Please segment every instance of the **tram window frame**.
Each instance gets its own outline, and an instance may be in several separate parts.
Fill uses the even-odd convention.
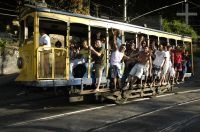
[[[25,21],[23,20],[21,20],[20,23],[20,41],[19,45],[20,47],[23,46],[24,39],[25,33],[24,34],[25,30],[24,32],[25,25]]]
[[[24,43],[25,45],[28,44],[35,44],[33,43],[34,31],[34,17],[30,16],[27,16],[25,20],[24,29],[24,41],[25,39]]]
[[[89,46],[89,42],[88,39],[89,41],[88,30],[88,25],[79,23],[70,23],[70,30],[69,34],[70,38],[69,42],[69,46],[70,48],[72,43],[73,44],[75,49],[78,51],[79,49],[79,52],[82,48],[82,42],[85,40],[87,40]],[[74,59],[71,55],[70,58],[70,59]],[[89,60],[89,56],[88,54],[88,58]],[[75,59],[77,57],[76,55]],[[89,53],[89,48],[88,51]]]
[[[66,44],[67,28],[67,22],[61,20],[49,18],[44,17],[40,17],[39,20],[39,32],[42,29],[44,29],[49,36],[55,35],[62,36],[64,37],[63,42],[60,43],[62,43],[62,47],[60,48],[66,47],[66,46],[65,42]],[[55,39],[61,41],[60,39],[56,38],[51,38],[51,43],[51,47],[55,47],[55,44],[52,40],[53,39]]]
[[[128,43],[133,42],[135,45],[136,46],[136,38],[135,34],[137,33],[129,32],[124,32],[125,44],[130,44]],[[137,47],[135,47],[135,48],[136,48]]]

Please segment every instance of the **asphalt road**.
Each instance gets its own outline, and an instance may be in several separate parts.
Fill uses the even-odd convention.
[[[13,132],[17,131],[24,132],[81,132],[89,131],[122,132],[133,132],[137,131],[141,132],[168,131],[200,131],[200,125],[199,121],[200,113],[200,92],[190,92],[192,93],[169,94],[156,97],[152,98],[146,98],[127,102],[126,104],[120,105],[106,103],[102,104],[82,103],[78,103],[72,104],[66,103],[64,98],[55,98],[31,102],[20,103],[16,104],[11,104],[8,106],[4,106],[0,108],[0,132]]]

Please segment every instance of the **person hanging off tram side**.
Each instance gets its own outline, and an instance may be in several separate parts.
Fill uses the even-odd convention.
[[[175,83],[179,84],[180,74],[182,71],[182,62],[183,58],[182,57],[184,56],[182,56],[184,52],[184,49],[180,49],[182,48],[178,45],[178,47],[177,45],[174,51],[174,66],[176,73]]]
[[[185,51],[183,55],[182,68],[183,69],[182,72],[181,78],[181,82],[184,82],[185,80],[185,75],[187,72],[191,72],[191,58],[188,51]]]
[[[165,56],[163,64],[161,68],[162,72],[161,70],[161,78],[159,84],[159,85],[163,86],[169,84],[168,78],[167,75],[168,70],[169,72],[170,60],[170,52],[168,47],[166,46],[164,46],[164,50]]]
[[[131,59],[125,60],[125,66],[124,73],[122,79],[122,84],[124,85],[126,80],[128,76],[128,74],[132,68],[135,64],[137,59],[138,53],[138,49],[136,49],[136,43],[135,45],[134,40],[132,40],[126,44],[126,48],[125,55],[131,58],[133,59]]]
[[[123,90],[129,89],[133,89],[133,87],[134,89],[133,84],[135,84],[138,79],[142,79],[141,78],[146,67],[144,67],[148,64],[147,63],[149,63],[148,66],[149,64],[149,76],[151,76],[151,69],[152,65],[151,54],[149,52],[149,48],[150,47],[146,46],[144,47],[144,51],[140,51],[137,58],[137,62],[131,70],[128,77],[127,84],[126,84],[124,88],[123,86]]]
[[[119,31],[117,30],[112,30],[113,36],[113,40],[111,47],[111,51],[110,64],[111,78],[113,82],[113,88],[110,90],[114,91],[118,89],[121,89],[121,79],[123,74],[122,69],[122,63],[121,63],[123,59],[130,59],[130,57],[129,57],[124,54],[126,49],[126,45],[125,44],[121,44],[120,48],[119,46],[118,48],[117,41],[117,36]]]
[[[152,70],[153,74],[153,80],[151,85],[154,86],[156,85],[156,81],[157,79],[158,83],[159,86],[166,85],[165,83],[164,85],[165,79],[165,77],[167,72],[169,68],[168,69],[169,62],[167,61],[170,61],[170,53],[169,53],[165,51],[164,50],[163,44],[162,46],[161,43],[158,47],[158,51],[157,49],[154,54],[155,58],[153,61],[153,66]]]
[[[169,65],[168,74],[169,72],[168,77],[168,82],[167,83],[169,84],[171,80],[171,83],[172,85],[176,83],[174,81],[175,75],[174,62],[174,55],[172,46],[167,46],[168,50],[170,54],[170,58],[169,62],[170,60]]]
[[[89,49],[91,50],[93,61],[94,59],[94,64],[93,68],[95,69],[95,73],[96,83],[95,82],[96,89],[95,87],[94,92],[99,92],[100,90],[100,85],[102,77],[102,75],[106,59],[106,51],[104,47],[103,48],[102,43],[100,39],[97,39],[95,42],[95,43],[94,47],[90,46]]]
[[[41,29],[40,32],[41,36],[39,42],[41,47],[42,45],[43,49],[42,54],[40,54],[40,60],[41,58],[40,62],[41,61],[40,67],[41,65],[41,71],[42,77],[49,77],[50,75],[50,69],[49,54],[51,53],[51,49],[49,48],[51,48],[51,44],[50,37],[47,35],[45,30],[43,29]]]
[[[87,63],[89,55],[89,46],[87,40],[83,40],[82,42],[81,49],[79,50],[77,50],[77,47],[73,46],[72,48],[74,49],[71,49],[71,53],[73,53],[71,57],[72,57],[73,55],[74,57],[73,59],[71,58],[70,69],[70,76],[73,77],[78,78],[82,78],[84,75],[86,71],[86,67],[85,63]]]

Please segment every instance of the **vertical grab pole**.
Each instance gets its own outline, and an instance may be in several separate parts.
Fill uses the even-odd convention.
[[[169,38],[167,38],[167,46],[170,45]]]
[[[191,52],[191,62],[192,60],[191,64],[192,62],[192,68],[191,66],[192,70],[192,74],[194,77],[194,62],[193,49],[193,45],[192,40],[190,44],[191,48],[190,46]]]
[[[135,40],[136,48],[138,48],[138,34],[136,32],[135,36]]]
[[[106,28],[106,47],[105,45],[106,49],[106,77],[108,77],[109,67],[109,45],[108,47],[109,41],[109,35],[108,28]]]
[[[40,78],[39,77],[39,73],[37,72],[41,71],[40,72],[42,71],[40,70],[39,69],[39,58],[38,60],[39,56],[38,56],[39,54],[37,49],[39,46],[39,18],[37,12],[35,12],[34,15],[34,50],[33,65],[34,69],[33,72],[35,73],[33,73],[36,79]],[[41,57],[41,52],[40,55]]]
[[[91,78],[91,52],[89,49],[88,53],[89,51],[88,62],[88,78]],[[92,26],[88,25],[88,45],[91,46],[91,27]]]
[[[157,41],[158,45],[160,45],[160,39],[159,35],[157,39],[158,43]]]
[[[150,37],[147,33],[147,45],[150,46]]]
[[[178,41],[176,39],[175,41],[175,46],[179,45],[178,44]]]
[[[65,66],[66,70],[66,79],[69,79],[69,71],[70,67],[69,56],[69,45],[70,47],[69,43],[70,31],[70,23],[68,20],[67,25],[67,29],[66,33],[67,31],[66,42],[66,68]]]

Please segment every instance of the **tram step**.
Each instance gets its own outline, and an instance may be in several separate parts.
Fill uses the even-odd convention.
[[[132,95],[128,96],[128,98],[133,99],[133,98],[137,98],[141,97],[140,94],[134,94],[136,95]]]
[[[149,91],[151,91],[155,88],[147,88],[147,87],[143,89],[144,92]]]
[[[154,94],[152,93],[144,93],[143,92],[142,97],[148,96],[152,96]]]
[[[132,93],[139,93],[143,90],[141,89],[134,89],[136,90],[132,89],[134,90],[129,90],[131,94]]]
[[[79,93],[82,95],[87,94],[100,93],[107,92],[111,90],[108,88],[103,88],[102,90],[101,88],[99,92],[94,91],[93,89],[91,90],[92,89],[88,90],[84,90]]]

